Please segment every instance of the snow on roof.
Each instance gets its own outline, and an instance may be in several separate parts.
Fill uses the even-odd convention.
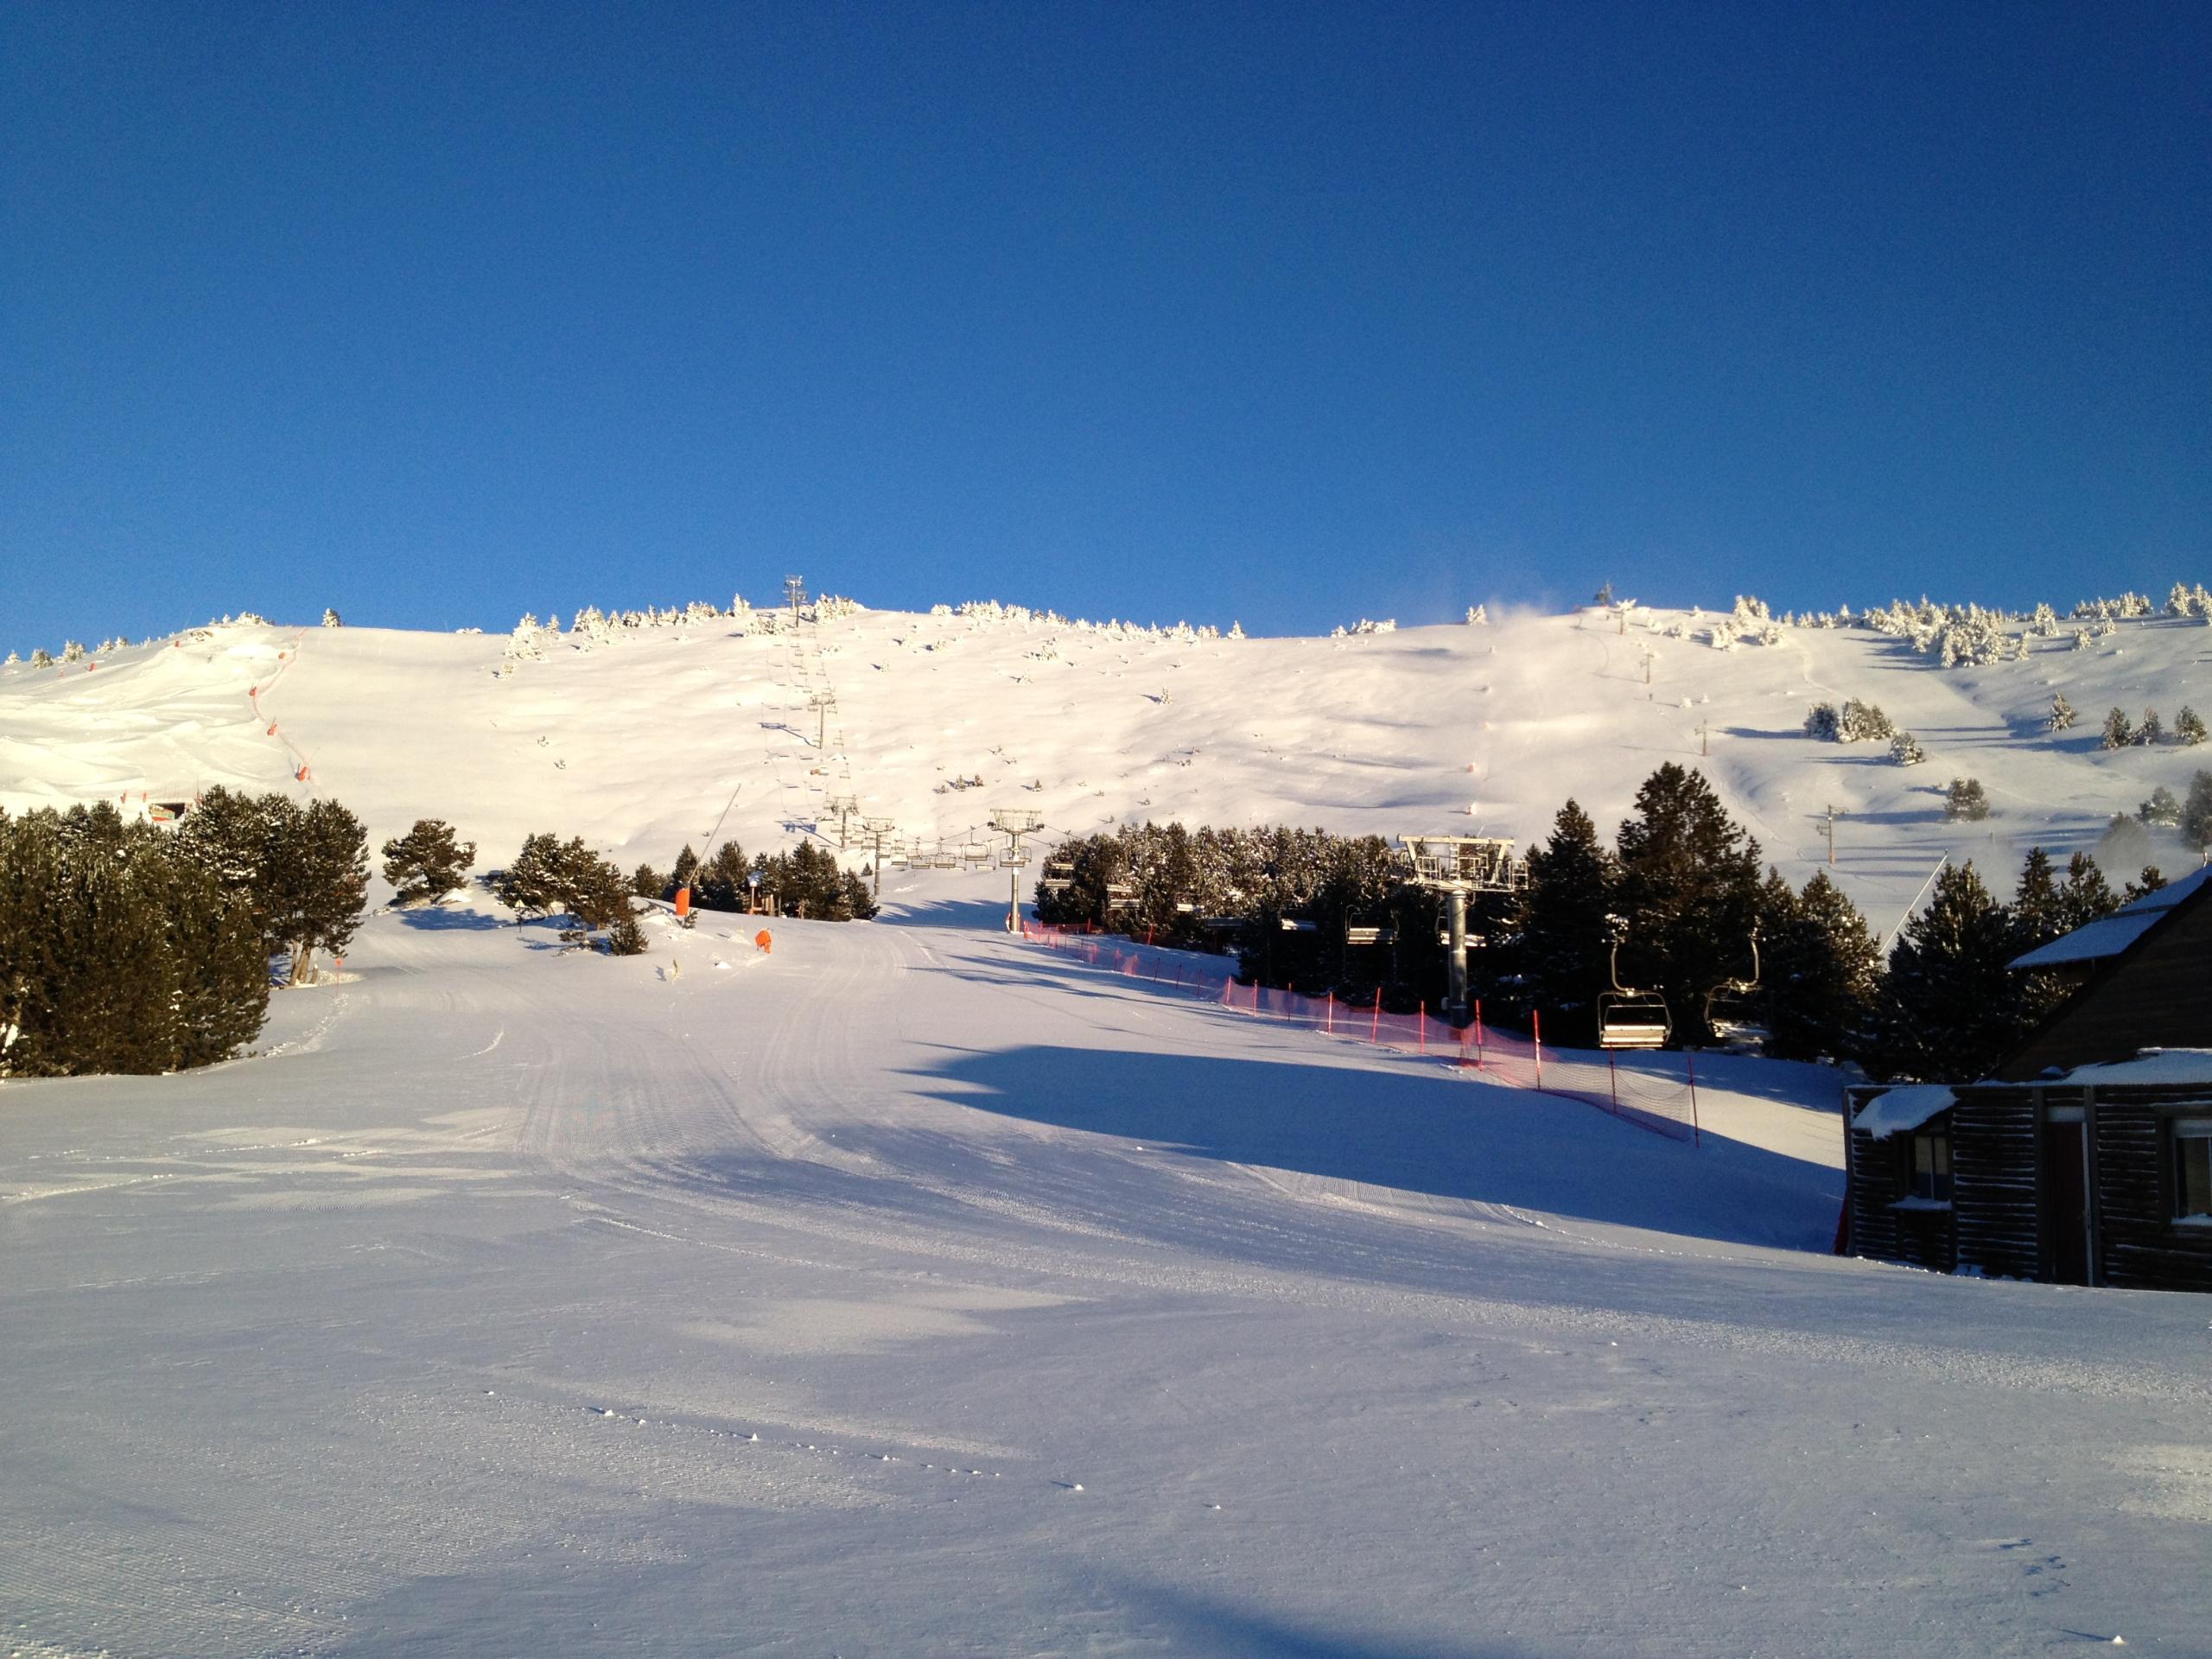
[[[2121,954],[2212,875],[2212,866],[2189,874],[2153,893],[2142,895],[2107,918],[2091,922],[2014,959],[2008,966],[2018,970],[2102,960]]]
[[[2067,1081],[2086,1084],[2117,1083],[2135,1085],[2212,1085],[2212,1048],[2144,1048],[2131,1060],[2079,1065],[2065,1074]]]
[[[1853,1118],[1853,1128],[1866,1131],[1875,1139],[1885,1139],[1897,1133],[1918,1128],[1956,1103],[1951,1088],[1938,1084],[1916,1084],[1894,1087],[1864,1103]]]

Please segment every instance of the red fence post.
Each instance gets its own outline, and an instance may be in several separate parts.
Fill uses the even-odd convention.
[[[1370,1043],[1379,1042],[1380,991],[1379,984],[1375,995],[1370,1028]]]
[[[1618,1084],[1617,1057],[1612,1051],[1608,1051],[1609,1084],[1614,1112],[1618,1115],[1619,1108]]]
[[[1535,1088],[1541,1091],[1542,1088],[1542,1066],[1541,1033],[1541,1011],[1531,1009],[1531,1014],[1535,1055]]]
[[[1419,1003],[1418,1013],[1419,1022],[1418,1028],[1418,1052],[1423,1055],[1427,1053],[1425,998]]]
[[[1333,987],[1327,992],[1327,1000],[1325,1030],[1330,1033],[1333,1033]]]
[[[1685,1055],[1693,1118],[1694,1147],[1701,1146],[1701,1133],[1699,1126],[1694,1071],[1694,1052],[1686,1049]]]
[[[1474,1003],[1474,1027],[1478,1070],[1482,1070],[1484,1064],[1484,1042],[1481,1002],[1478,998]]]

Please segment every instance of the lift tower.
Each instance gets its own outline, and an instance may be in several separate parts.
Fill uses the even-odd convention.
[[[1033,810],[1008,807],[994,808],[988,827],[1008,836],[1008,849],[1002,861],[1009,871],[1009,910],[1006,925],[1008,933],[1020,932],[1019,889],[1020,872],[1030,861],[1021,845],[1022,836],[1036,834],[1043,826],[1042,814]]]
[[[1514,858],[1510,839],[1449,835],[1415,835],[1398,837],[1411,868],[1408,884],[1444,893],[1449,908],[1447,1013],[1455,1020],[1464,1020],[1468,1013],[1466,908],[1469,894],[1484,892],[1512,893],[1527,884],[1526,862]]]

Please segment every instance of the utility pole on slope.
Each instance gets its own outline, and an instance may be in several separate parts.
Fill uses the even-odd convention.
[[[1835,841],[1835,824],[1838,815],[1833,805],[1829,804],[1826,810],[1822,830],[1827,841],[1827,864],[1831,868],[1835,867],[1836,861]]]

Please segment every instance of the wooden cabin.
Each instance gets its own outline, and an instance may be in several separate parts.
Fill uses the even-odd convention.
[[[1852,1253],[1931,1268],[2075,1284],[2212,1292],[2212,878],[2201,871],[2018,959],[2014,968],[2068,973],[2079,987],[1986,1081],[1947,1085],[1859,1086],[1850,1090],[1848,1236]]]

